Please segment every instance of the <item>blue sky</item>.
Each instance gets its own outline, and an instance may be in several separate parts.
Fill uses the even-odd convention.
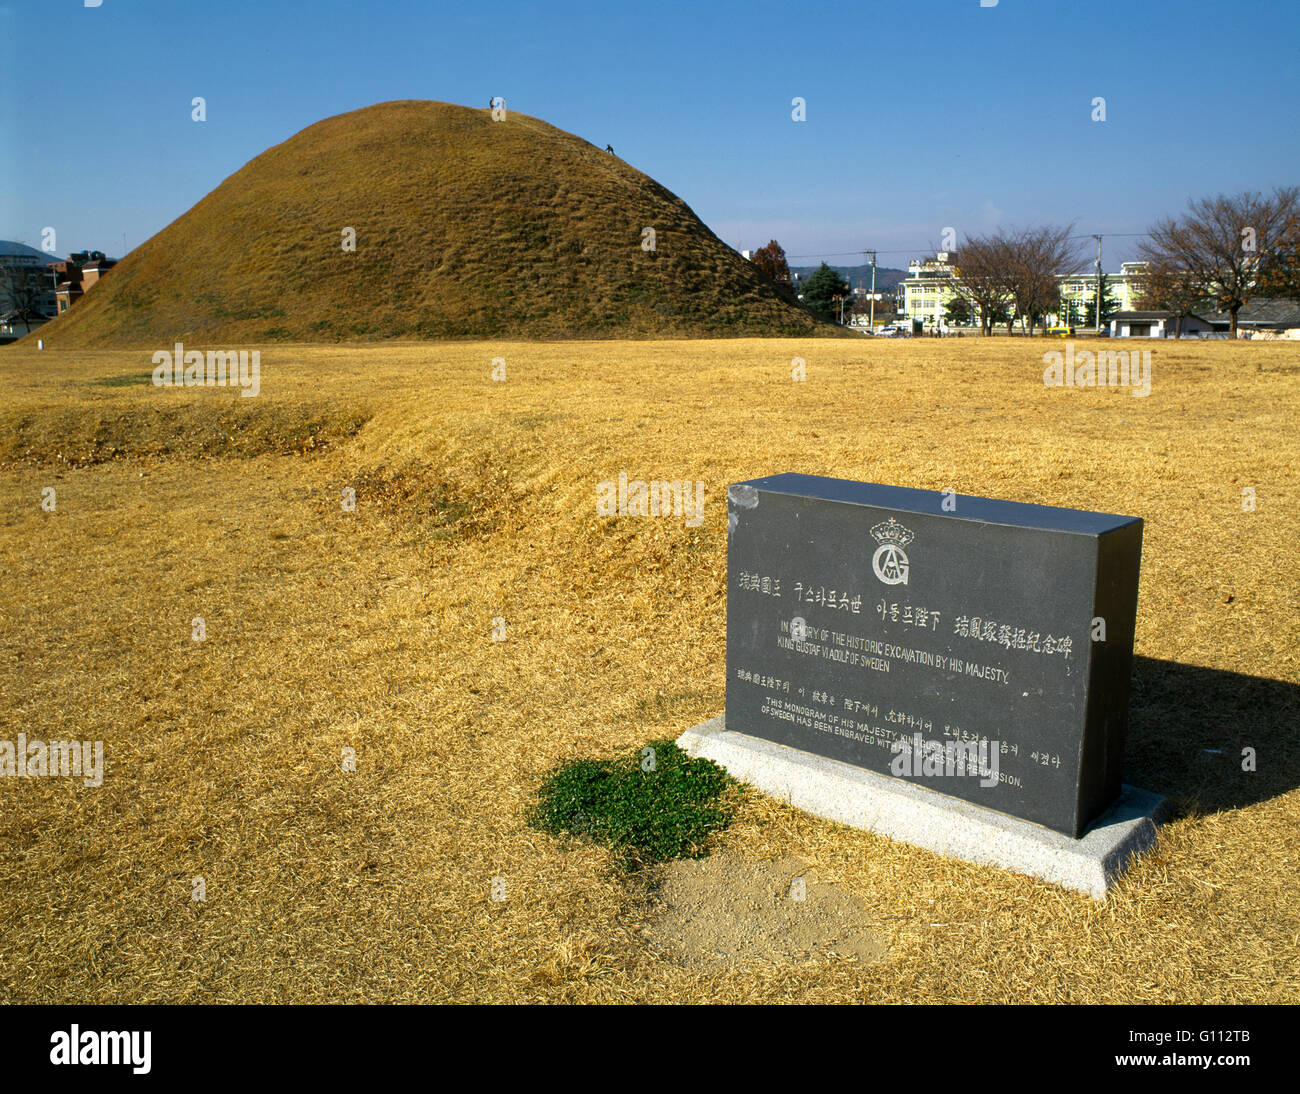
[[[1155,217],[1182,212],[1191,197],[1300,184],[1300,10],[1294,0],[1108,2],[939,0],[819,5],[788,3],[443,3],[438,0],[104,0],[93,9],[80,0],[0,0],[0,236],[39,246],[43,226],[55,226],[59,253],[93,247],[118,255],[163,228],[255,155],[324,117],[386,100],[418,97],[485,107],[490,96],[615,151],[682,197],[719,236],[739,250],[777,238],[798,264],[875,247],[882,265],[904,266],[952,226],[959,236],[1003,226],[1076,222],[1079,233],[1107,232],[1104,267],[1114,270]],[[206,97],[207,122],[190,121],[192,97]],[[806,122],[790,118],[795,96],[806,99]],[[1091,120],[1096,96],[1106,99],[1106,121]]]

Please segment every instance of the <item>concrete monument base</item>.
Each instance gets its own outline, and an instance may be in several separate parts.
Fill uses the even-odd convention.
[[[964,861],[1003,868],[1103,899],[1130,860],[1153,845],[1166,803],[1162,796],[1124,785],[1119,800],[1078,839],[935,792],[917,784],[879,774],[742,733],[727,730],[723,715],[683,732],[677,743],[688,754],[713,760],[735,778],[809,813]]]

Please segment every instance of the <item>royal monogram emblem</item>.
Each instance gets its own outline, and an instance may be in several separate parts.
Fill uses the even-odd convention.
[[[873,570],[878,579],[887,585],[908,584],[909,561],[904,549],[915,538],[913,533],[892,517],[871,528],[871,535],[880,544],[872,559]]]

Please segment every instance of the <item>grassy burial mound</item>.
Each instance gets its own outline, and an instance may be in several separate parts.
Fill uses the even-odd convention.
[[[800,336],[843,333],[782,296],[769,278],[715,236],[678,197],[621,159],[543,121],[512,111],[496,122],[490,111],[437,102],[397,100],[325,119],[254,159],[172,224],[128,255],[73,311],[43,329],[51,346],[165,346],[173,342],[318,341],[382,338]],[[349,249],[346,228],[355,231],[355,249]]]

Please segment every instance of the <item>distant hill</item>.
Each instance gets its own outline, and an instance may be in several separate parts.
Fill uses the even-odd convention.
[[[855,288],[860,287],[869,289],[871,285],[871,264],[851,266],[838,266],[827,263]],[[891,291],[908,276],[909,271],[881,266],[877,266],[875,283],[877,292]],[[804,280],[819,268],[819,264],[812,266],[790,266],[791,272],[800,274],[800,280]]]
[[[66,314],[45,327],[42,335],[51,346],[169,345],[175,340],[212,343],[400,338],[537,338],[843,335],[841,330],[782,297],[771,281],[713,234],[678,197],[631,165],[578,137],[514,110],[495,122],[490,111],[437,102],[398,100],[325,119],[256,157],[161,232],[131,252]],[[355,228],[356,252],[342,250],[344,228]],[[655,229],[655,250],[642,249],[643,228]]]

